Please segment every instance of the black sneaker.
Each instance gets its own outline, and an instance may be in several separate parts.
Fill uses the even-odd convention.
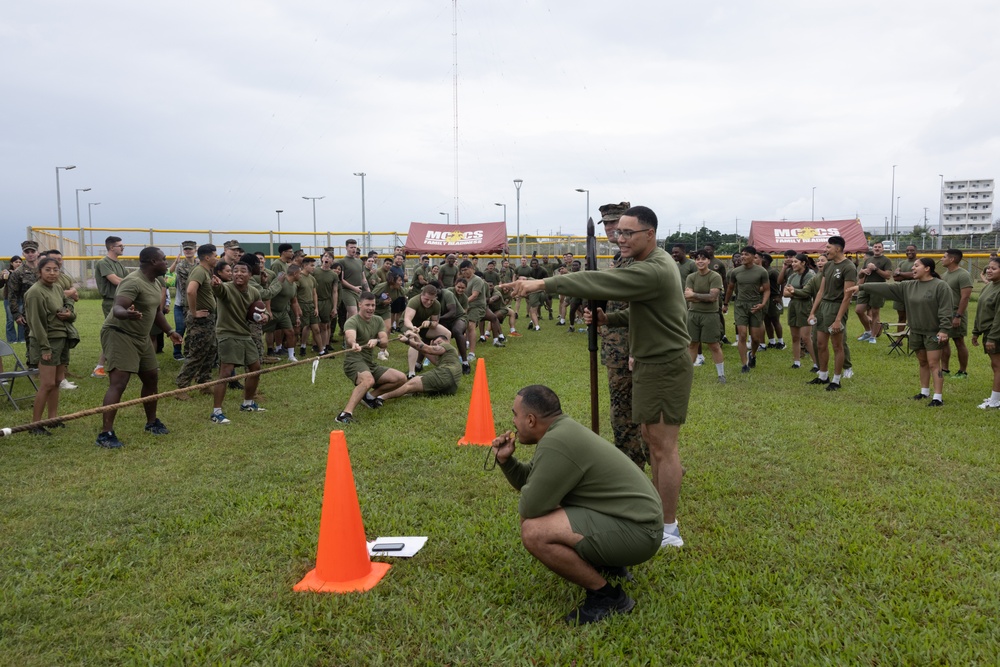
[[[750,371],[750,367],[747,365],[743,365],[741,369],[741,373],[749,373]]]
[[[607,581],[616,580],[622,580],[630,582],[634,582],[635,580],[633,576],[625,566],[595,566],[595,568]]]
[[[351,413],[341,412],[335,419],[335,421],[340,423],[349,424],[355,422]]]
[[[839,390],[841,387],[840,383],[834,382],[829,382],[829,383],[826,388],[826,391],[830,392]]]
[[[774,348],[779,350],[783,350],[786,349],[786,344],[781,342],[777,342],[779,343],[775,343]]]
[[[912,397],[912,400],[925,400],[931,397],[927,394],[919,393]]]
[[[801,367],[801,365],[799,364],[793,363],[791,367],[793,369],[800,369]]]
[[[40,426],[28,429],[28,431],[31,435],[40,436],[46,436],[51,437],[52,433],[45,428]]]
[[[819,366],[814,364],[810,370],[811,373],[818,373],[819,371]]]
[[[384,400],[378,397],[370,399],[365,395],[362,399],[365,404],[372,409],[376,409],[380,408],[384,404]]]
[[[463,375],[467,375],[471,374],[471,368],[470,364],[466,363],[462,365],[462,371]]]
[[[749,360],[748,364],[750,368],[755,368],[756,366],[756,355],[750,354],[752,355],[747,355],[749,356]]]
[[[635,600],[628,596],[620,587],[616,587],[617,596],[609,597],[598,594],[594,591],[587,591],[584,603],[565,617],[565,621],[572,625],[582,625],[600,621],[613,614],[620,613],[629,613],[635,607]]]
[[[233,380],[228,383],[228,388],[232,390],[243,390],[244,386],[241,382]]]
[[[727,345],[731,345],[731,341],[729,340],[727,336],[723,335],[721,341],[722,344]]]
[[[120,448],[124,446],[124,443],[119,440],[113,431],[99,433],[96,442],[97,445],[104,448]]]
[[[551,311],[549,311],[548,316],[548,318],[550,321],[554,319]]]
[[[829,379],[822,379],[817,377],[805,383],[811,385],[824,385],[829,383]]]
[[[144,431],[153,435],[167,435],[169,431],[158,417],[154,421],[145,425]]]
[[[943,406],[943,400],[933,399],[927,404],[927,407],[939,407]]]

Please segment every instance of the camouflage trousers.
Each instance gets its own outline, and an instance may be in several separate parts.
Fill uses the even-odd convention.
[[[186,328],[183,353],[185,361],[176,379],[177,386],[181,388],[211,380],[218,359],[218,343],[216,331],[216,316],[214,313],[205,318],[190,318],[185,322]]]
[[[256,346],[259,358],[262,362],[265,355],[262,341],[263,335],[263,325],[258,322],[251,322],[250,325],[251,336]]]
[[[632,460],[640,469],[644,469],[649,460],[648,449],[642,439],[640,426],[632,421],[632,372],[626,367],[607,367],[609,388],[611,420],[615,446]]]

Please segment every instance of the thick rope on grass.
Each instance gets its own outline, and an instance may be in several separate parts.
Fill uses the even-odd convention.
[[[0,437],[8,437],[14,434],[27,431],[33,428],[57,426],[62,423],[77,419],[150,402],[211,387],[223,383],[227,383],[247,378],[315,362],[319,360],[332,358],[345,354],[347,349],[335,352],[283,364],[224,378],[214,380],[199,384],[129,400],[106,406],[100,406],[53,418],[49,418],[26,424],[0,429]]]

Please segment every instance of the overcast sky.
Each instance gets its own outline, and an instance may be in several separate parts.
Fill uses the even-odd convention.
[[[1000,4],[989,1],[737,1],[723,2],[516,0],[492,2],[458,0],[458,216],[463,223],[502,219],[505,202],[510,233],[516,229],[515,178],[521,178],[521,232],[584,232],[587,187],[593,216],[602,203],[625,201],[651,206],[667,230],[700,226],[745,233],[751,219],[809,220],[815,186],[815,217],[839,220],[860,215],[866,226],[880,225],[890,212],[894,163],[901,226],[938,218],[940,179],[998,177],[1000,88]],[[284,231],[312,231],[312,207],[302,196],[325,196],[316,206],[320,230],[357,231],[361,226],[361,179],[351,174],[364,171],[368,231],[405,231],[410,221],[441,222],[455,214],[452,4],[449,0],[137,2],[36,0],[6,4],[0,19],[2,231],[20,239],[26,226],[56,226],[55,166],[77,165],[61,175],[64,225],[75,226],[77,187],[86,224],[88,202],[102,202],[93,209],[94,225],[259,231],[275,227],[279,208]]]

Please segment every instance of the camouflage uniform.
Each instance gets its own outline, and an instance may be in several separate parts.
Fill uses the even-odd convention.
[[[627,327],[613,327],[601,326],[600,331],[602,336],[601,361],[607,368],[609,391],[611,420],[615,445],[643,470],[649,460],[648,449],[642,439],[639,425],[632,422],[632,371],[628,368],[629,354],[629,333]],[[628,302],[609,301],[604,312],[611,312],[628,308]],[[615,269],[632,263],[632,259],[617,257],[614,263]]]
[[[22,262],[21,266],[11,274],[8,280],[9,295],[8,300],[10,310],[13,318],[24,317],[26,322],[23,326],[26,344],[26,355],[29,365],[34,366],[38,364],[36,360],[41,354],[33,354],[35,344],[29,334],[26,314],[24,310],[24,297],[29,288],[39,280],[39,273],[37,267],[28,266],[27,262]]]
[[[183,366],[176,379],[177,386],[181,388],[211,380],[218,356],[218,344],[216,330],[216,315],[213,311],[206,317],[199,318],[191,317],[185,321],[186,331],[183,354],[185,358]]]

